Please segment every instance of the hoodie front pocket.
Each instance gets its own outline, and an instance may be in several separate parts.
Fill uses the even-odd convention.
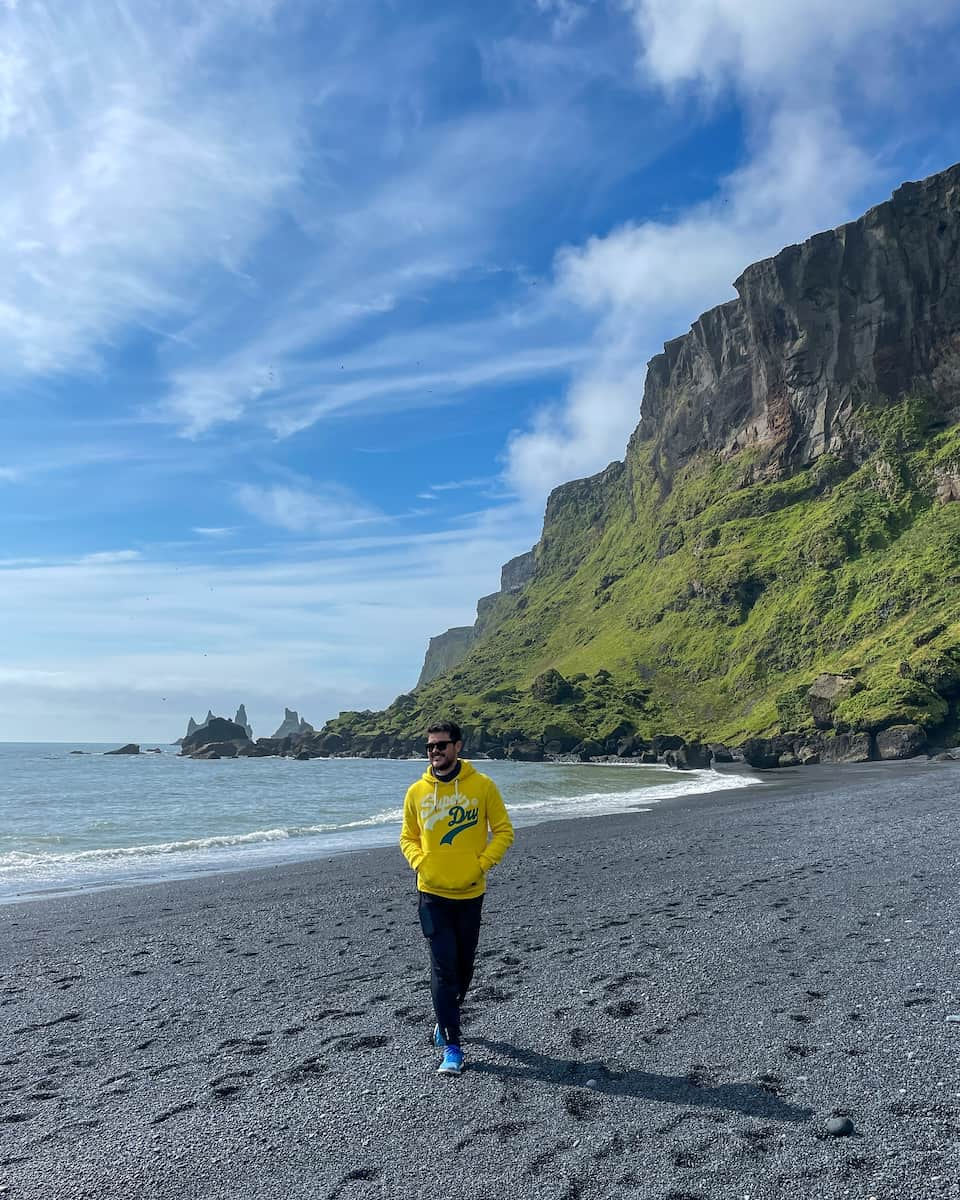
[[[420,865],[419,872],[421,884],[428,888],[437,888],[449,891],[465,891],[482,880],[483,872],[478,858],[475,854],[435,851],[429,851]]]

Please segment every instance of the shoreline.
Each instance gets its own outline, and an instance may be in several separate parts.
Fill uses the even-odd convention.
[[[855,764],[832,764],[762,771],[740,762],[713,765],[708,771],[729,778],[742,778],[745,782],[741,788],[718,787],[637,801],[627,805],[618,813],[570,813],[521,824],[518,828],[529,829],[571,822],[608,820],[637,813],[649,814],[657,810],[671,811],[683,804],[716,806],[721,794],[733,798],[759,787],[768,793],[786,795],[798,789],[802,791],[823,789],[844,784],[865,773],[879,778],[917,770],[929,764],[938,769],[948,764],[933,764],[933,760],[916,757],[909,760]],[[293,856],[263,863],[230,862],[224,865],[198,866],[194,869],[174,871],[164,875],[158,860],[156,877],[119,879],[88,883],[53,885],[0,896],[0,912],[21,906],[127,890],[163,888],[231,877],[243,877],[310,865],[318,862],[378,852],[390,853],[397,839],[392,836],[368,846],[317,846],[311,850],[295,848]],[[624,760],[619,763],[554,764],[590,767],[622,766],[631,769],[652,769],[680,778],[707,774],[705,770],[679,772],[662,764],[641,764],[634,760]]]
[[[248,831],[235,837],[229,832],[211,836],[211,846],[200,847],[194,838],[172,836],[161,845],[164,855],[150,846],[104,848],[103,852],[87,849],[76,859],[91,863],[91,858],[101,854],[101,866],[92,868],[86,876],[76,867],[72,878],[20,882],[4,881],[0,890],[0,908],[55,897],[66,897],[127,887],[141,887],[231,873],[261,870],[392,845],[399,834],[399,813],[394,828],[388,821],[358,834],[353,822],[312,837],[276,838],[272,826],[259,842],[249,840],[253,835]],[[619,766],[646,772],[646,778],[659,777],[662,783],[647,783],[639,790],[651,793],[647,805],[667,804],[687,793],[710,796],[730,785],[718,777],[737,773],[726,770],[677,771],[662,764],[650,765],[627,759],[621,763],[536,763],[538,769]],[[537,816],[537,806],[516,809],[514,815],[521,825],[538,824],[551,820],[579,819],[584,815],[575,810],[578,803],[588,805],[597,799],[590,790],[589,773],[584,773],[579,797],[573,794],[567,802],[571,806],[565,815]],[[633,808],[624,795],[621,812]],[[741,772],[747,777],[758,775],[745,766]],[[611,803],[616,804],[617,792],[611,792]],[[507,791],[511,784],[500,780]],[[507,776],[513,765],[506,764]],[[69,869],[64,863],[62,875]],[[624,788],[630,790],[626,777]]]

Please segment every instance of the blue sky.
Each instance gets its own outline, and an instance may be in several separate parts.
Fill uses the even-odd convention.
[[[343,708],[380,707],[414,684],[429,635],[472,621],[477,598],[498,588],[500,564],[535,543],[549,489],[619,459],[639,414],[646,360],[706,309],[733,296],[731,282],[749,262],[858,215],[906,179],[924,177],[960,159],[960,7],[942,0],[777,0],[507,0],[439,5],[408,0],[0,0],[0,739],[174,739],[190,716],[246,705],[257,734],[270,734],[289,704],[317,725]]]

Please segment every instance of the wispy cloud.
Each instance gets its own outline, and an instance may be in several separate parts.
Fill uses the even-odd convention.
[[[0,467],[0,482],[16,482],[22,478],[22,472],[19,468],[5,467]]]
[[[338,529],[351,525],[365,524],[382,519],[382,515],[352,495],[347,489],[333,485],[308,487],[295,487],[281,484],[272,486],[242,485],[237,490],[237,500],[243,507],[260,521],[294,532],[301,532]]]
[[[225,47],[257,32],[268,40],[271,5],[245,0],[212,6],[187,0],[146,0],[134,7],[114,1],[80,0],[55,12],[45,5],[9,6],[0,14],[0,171],[18,183],[0,196],[0,353],[6,373],[55,371],[97,365],[100,350],[138,318],[181,312],[210,271],[234,271],[261,230],[267,211],[296,177],[298,158],[296,110],[283,80],[230,71],[220,57]]]
[[[141,554],[138,550],[127,549],[123,550],[96,552],[83,556],[79,561],[84,564],[95,566],[100,565],[110,565],[135,561],[141,559]]]

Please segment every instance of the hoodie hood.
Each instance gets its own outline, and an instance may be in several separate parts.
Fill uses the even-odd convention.
[[[460,759],[460,770],[454,777],[448,780],[442,780],[433,774],[432,769],[428,766],[421,777],[421,781],[425,783],[433,789],[461,784],[472,775],[477,774],[476,770],[468,760]]]

